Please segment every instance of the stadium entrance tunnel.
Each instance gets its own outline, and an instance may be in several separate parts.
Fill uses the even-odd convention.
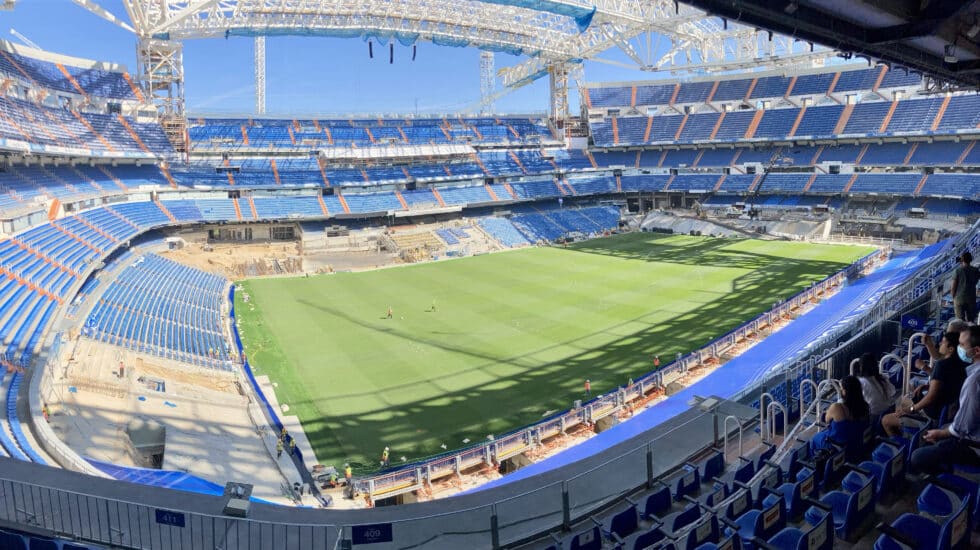
[[[619,417],[615,414],[611,414],[596,421],[594,428],[595,433],[601,433],[619,424],[620,422]]]
[[[151,418],[135,417],[126,425],[126,433],[129,445],[129,453],[137,465],[147,468],[162,469],[165,449],[166,429],[162,424]]]
[[[523,453],[520,453],[504,460],[501,463],[498,470],[503,475],[516,471],[532,464],[532,460]]]

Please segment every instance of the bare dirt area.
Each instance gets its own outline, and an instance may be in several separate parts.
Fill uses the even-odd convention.
[[[191,242],[186,244],[183,248],[161,252],[163,256],[186,265],[234,279],[270,275],[280,275],[302,273],[304,265],[299,244],[295,242],[240,243],[222,243],[208,244]]]

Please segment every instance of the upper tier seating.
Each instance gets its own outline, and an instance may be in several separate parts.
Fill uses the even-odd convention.
[[[228,119],[200,119],[189,121],[188,133],[193,148],[237,149],[242,148],[286,148],[365,147],[388,145],[412,145],[454,143],[466,144],[535,143],[555,141],[547,122],[539,119],[509,117],[499,118],[328,120]]]
[[[0,138],[29,143],[39,152],[58,152],[58,149],[44,149],[52,147],[64,149],[86,149],[102,155],[137,155],[144,156],[169,154],[173,151],[159,124],[137,123],[131,118],[121,116],[72,111],[65,108],[42,106],[35,103],[10,97],[0,97]]]
[[[913,98],[896,101],[868,101],[855,104],[845,120],[845,105],[822,105],[807,107],[800,118],[801,108],[783,106],[766,109],[753,132],[748,133],[756,110],[739,110],[722,113],[712,111],[689,114],[657,114],[650,116],[619,116],[591,122],[590,126],[595,146],[622,146],[665,143],[697,143],[705,141],[742,141],[766,139],[807,138],[829,138],[843,136],[856,136],[942,134],[975,129],[980,119],[976,112],[980,107],[980,103],[971,96],[957,96],[952,99],[933,130],[942,109],[943,98]],[[845,126],[838,132],[834,132],[841,121]]]
[[[121,72],[92,68],[77,67],[69,64],[60,64],[4,50],[0,54],[0,73],[52,90],[74,94],[83,93],[91,96],[123,100],[138,100],[135,88],[130,82],[128,74]]]
[[[747,77],[718,80],[713,96],[711,91],[715,84],[714,80],[695,82],[602,86],[588,87],[587,92],[589,108],[651,106],[660,105],[702,103],[709,99],[713,102],[733,102],[743,100],[776,99],[786,96],[814,96],[824,95],[831,91],[830,86],[838,72],[831,71],[817,74],[798,76],[790,89],[793,78],[788,76]],[[889,70],[880,66],[866,69],[839,71],[840,76],[833,88],[833,93],[841,93],[872,89],[884,69],[879,89],[907,88],[921,86],[921,76],[901,70]],[[677,91],[676,99],[671,103],[676,87]]]

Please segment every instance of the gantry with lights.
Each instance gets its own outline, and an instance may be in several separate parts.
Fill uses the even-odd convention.
[[[703,74],[753,68],[773,68],[811,65],[833,55],[833,51],[711,17],[694,8],[668,0],[122,0],[131,22],[130,28],[90,0],[73,0],[98,15],[134,31],[138,41],[138,70],[142,85],[159,112],[165,127],[177,137],[186,123],[183,82],[183,45],[184,40],[241,36],[255,38],[256,113],[265,112],[265,36],[365,37],[411,44],[421,41],[513,54],[519,62],[497,71],[502,89],[495,91],[492,57],[481,56],[481,108],[489,110],[495,97],[546,76],[550,79],[550,118],[561,136],[570,116],[568,97],[569,79],[579,77],[584,59],[655,72]],[[617,48],[629,62],[604,59],[599,54]]]

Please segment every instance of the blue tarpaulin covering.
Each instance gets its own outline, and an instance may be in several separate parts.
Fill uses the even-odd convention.
[[[220,496],[224,494],[224,486],[184,472],[122,466],[87,458],[88,462],[104,473],[117,480],[157,487],[179,490],[207,495]],[[268,503],[268,501],[252,497],[250,501]]]
[[[590,25],[596,11],[595,6],[588,2],[578,2],[543,0],[479,0],[485,3],[514,6],[538,11],[552,13],[573,18],[576,22],[580,31],[586,30]]]
[[[617,425],[565,451],[472,490],[477,491],[523,479],[559,468],[596,454],[608,448],[643,434],[690,408],[689,403],[694,396],[714,396],[732,398],[756,381],[760,381],[769,373],[808,353],[808,347],[835,328],[851,322],[868,311],[888,291],[909,279],[918,269],[951,246],[951,241],[944,241],[915,252],[895,257],[869,275],[846,286],[839,292],[744,353],[721,366],[700,381],[656,404],[626,422]]]
[[[87,457],[88,462],[103,472],[115,479],[127,482],[212,495],[223,495],[223,486],[183,472],[123,466],[102,462]]]

